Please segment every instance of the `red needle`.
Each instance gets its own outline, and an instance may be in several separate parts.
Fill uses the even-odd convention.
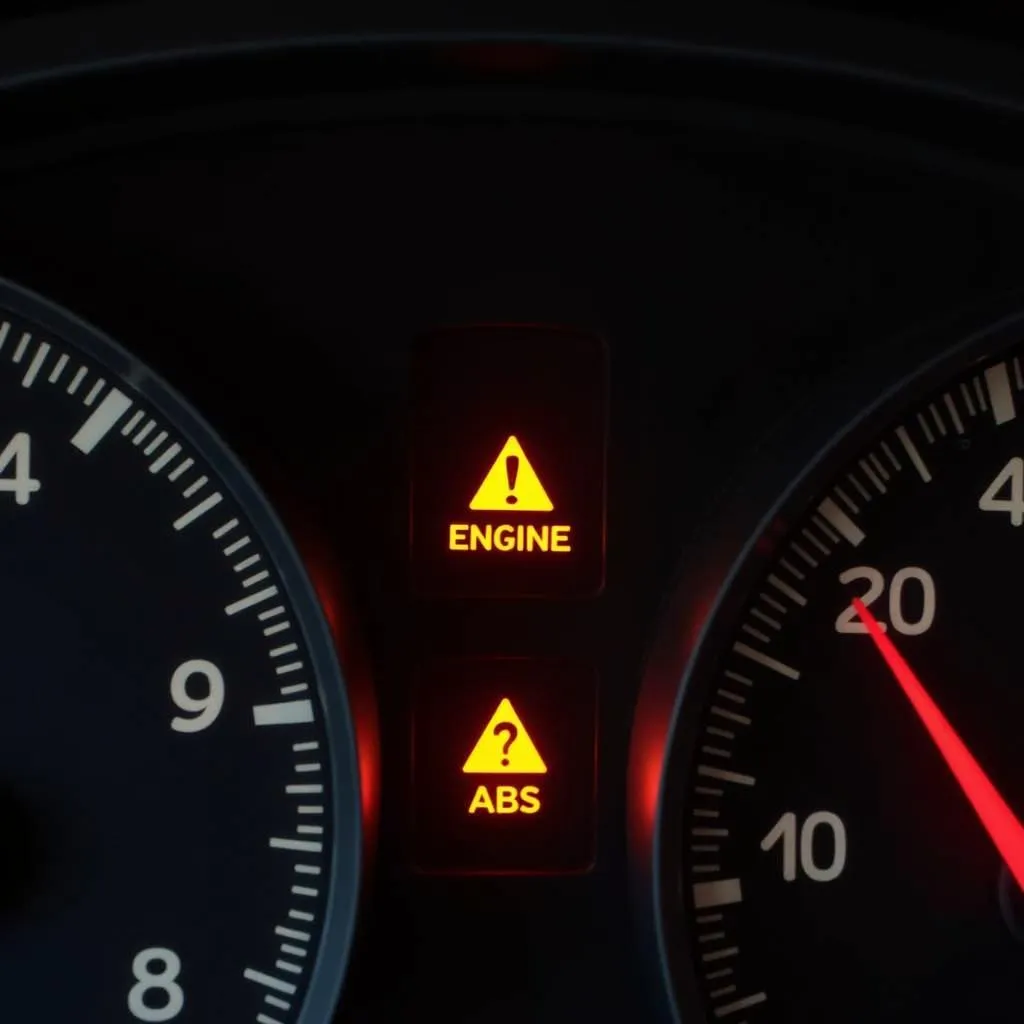
[[[1024,890],[1024,828],[942,712],[861,599],[853,598],[852,605],[864,623],[870,636],[911,703],[1021,889]]]

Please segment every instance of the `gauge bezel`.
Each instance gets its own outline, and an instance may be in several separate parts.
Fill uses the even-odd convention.
[[[363,869],[364,831],[360,787],[360,769],[354,720],[328,623],[309,576],[287,530],[249,472],[194,407],[167,382],[100,329],[9,278],[0,278],[0,306],[45,329],[122,377],[146,399],[201,456],[245,512],[263,544],[297,618],[315,678],[329,746],[332,797],[333,837],[330,865],[331,877],[320,941],[297,1024],[327,1024],[335,1012],[353,945]]]
[[[852,380],[836,381],[822,402],[795,414],[780,433],[765,444],[737,478],[738,484],[710,519],[711,524],[682,557],[677,582],[660,619],[659,631],[645,670],[631,742],[630,771],[630,845],[640,867],[636,874],[645,929],[657,957],[675,1021],[694,1020],[703,999],[694,965],[681,878],[683,869],[683,827],[690,779],[688,769],[705,702],[724,643],[733,638],[752,586],[761,578],[792,529],[832,479],[893,420],[943,383],[1024,339],[1024,297],[1018,294],[952,316],[944,327],[893,342],[893,362],[885,367],[867,366]],[[652,765],[658,763],[656,799],[652,804]]]

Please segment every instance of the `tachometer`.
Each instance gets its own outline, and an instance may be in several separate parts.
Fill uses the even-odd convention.
[[[687,671],[663,792],[660,859],[665,927],[680,992],[692,992],[711,1020],[810,1022],[1000,1021],[1024,999],[1022,889],[1024,879],[1024,800],[1020,732],[1024,717],[1019,644],[1024,556],[1024,350],[1019,319],[988,331],[903,384],[838,437],[796,481],[765,521],[728,579]]]
[[[0,1016],[15,1021],[325,1024],[332,1012],[352,935],[360,836],[352,725],[329,634],[304,570],[279,523],[242,468],[194,412],[147,369],[98,333],[35,296],[0,282],[0,545],[3,679],[0,691]]]

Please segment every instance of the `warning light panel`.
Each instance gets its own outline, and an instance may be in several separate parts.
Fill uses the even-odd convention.
[[[606,366],[603,344],[593,335],[550,328],[501,325],[453,329],[428,335],[417,348],[415,375],[416,403],[411,501],[411,540],[414,581],[421,591],[469,596],[570,596],[596,593],[602,588],[604,571]]]
[[[526,659],[475,659],[435,663],[420,673],[415,698],[413,749],[416,865],[423,871],[446,873],[576,873],[589,869],[593,860],[596,732],[596,684],[591,669],[571,661]]]

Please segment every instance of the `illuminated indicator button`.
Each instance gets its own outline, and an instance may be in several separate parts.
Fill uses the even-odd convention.
[[[554,511],[554,506],[517,438],[511,434],[469,505],[472,512],[510,512],[525,513]],[[571,552],[571,525],[542,523],[450,523],[448,535],[448,548],[454,552],[539,553],[566,554]]]
[[[448,873],[578,872],[588,869],[593,858],[596,708],[596,686],[592,670],[576,662],[544,659],[474,659],[436,663],[421,671],[416,689],[413,724],[415,862],[421,870]]]
[[[555,509],[537,474],[516,437],[512,435],[508,439],[470,503],[469,508],[474,511],[489,511],[548,512]]]
[[[503,697],[462,768],[463,772],[469,774],[497,774],[501,773],[542,774],[547,772],[547,768],[531,738],[508,698]]]
[[[414,365],[414,416],[410,492],[410,540],[412,579],[416,591],[456,596],[564,596],[596,594],[604,586],[606,362],[602,340],[584,332],[534,326],[496,325],[441,330],[418,340]]]
[[[536,747],[508,698],[503,697],[462,768],[464,774],[546,774],[547,768]],[[539,785],[522,786],[502,785],[491,787],[481,783],[476,789],[467,809],[470,815],[482,812],[490,814],[533,814],[541,809],[541,795]]]

